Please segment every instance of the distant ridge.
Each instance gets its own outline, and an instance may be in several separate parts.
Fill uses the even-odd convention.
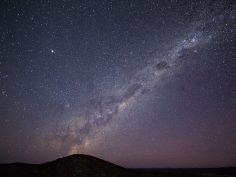
[[[236,168],[215,168],[203,169],[205,168],[197,169],[126,169],[122,167],[101,159],[89,155],[79,154],[76,154],[61,158],[48,162],[41,164],[30,164],[18,163],[4,164],[0,164],[0,177],[236,177]]]
[[[124,168],[93,156],[81,154],[76,154],[65,157],[57,159],[46,163],[40,164],[26,164],[22,163],[2,164],[0,166],[0,176],[13,177],[55,177],[88,177],[92,176],[97,177],[102,176],[106,177],[107,176],[121,176],[125,172]]]
[[[73,155],[72,155],[49,162],[40,165],[40,170],[46,172],[46,174],[44,175],[51,173],[52,168],[54,170],[53,175],[60,176],[77,176],[100,176],[110,176],[110,175],[114,176],[114,175],[118,176],[125,170],[124,168],[104,160],[89,155],[79,154],[75,154]]]
[[[77,165],[85,167],[91,166],[91,164],[95,165],[103,165],[100,167],[107,167],[119,169],[120,170],[125,168],[122,167],[117,165],[99,158],[90,155],[82,154],[74,154],[72,155],[60,158],[57,159],[52,161],[41,164],[42,166],[53,165],[64,164]]]

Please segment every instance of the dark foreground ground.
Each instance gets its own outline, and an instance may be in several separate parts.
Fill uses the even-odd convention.
[[[85,155],[74,155],[59,159],[54,161],[42,164],[25,164],[21,163],[5,164],[0,164],[0,177],[236,177],[236,168],[232,167],[231,168],[193,169],[126,169],[106,161],[91,156]]]

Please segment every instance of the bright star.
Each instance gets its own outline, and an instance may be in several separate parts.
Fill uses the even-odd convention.
[[[51,49],[50,52],[53,54],[55,54],[55,50]]]

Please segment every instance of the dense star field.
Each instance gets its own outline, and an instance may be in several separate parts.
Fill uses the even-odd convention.
[[[43,0],[33,1],[1,0],[0,5],[0,163],[17,162],[39,163],[76,153],[90,154],[110,161],[126,167],[205,167],[236,166],[236,6],[234,2],[226,0],[220,1],[168,0],[164,1],[146,0]]]

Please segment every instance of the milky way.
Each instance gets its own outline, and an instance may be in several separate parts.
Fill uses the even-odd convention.
[[[65,2],[46,0],[34,2],[27,0],[23,2],[2,0],[1,5],[0,32],[0,90],[0,162],[9,162],[18,161],[38,163],[75,153],[85,153],[99,157],[127,167],[199,167],[232,166],[236,165],[236,146],[235,142],[236,72],[235,44],[236,34],[236,7],[233,1],[197,1],[181,0],[159,1],[151,0],[125,1],[100,0],[72,1]]]
[[[109,125],[112,121],[119,113],[124,111],[135,103],[137,99],[145,95],[157,85],[160,84],[160,78],[167,72],[175,72],[175,67],[180,67],[184,60],[191,60],[191,56],[198,52],[198,49],[204,46],[210,45],[212,40],[217,37],[219,30],[215,29],[209,32],[204,31],[205,26],[210,26],[214,27],[218,24],[221,24],[220,20],[230,18],[232,12],[228,12],[228,14],[223,10],[216,16],[211,17],[215,20],[208,21],[206,18],[199,22],[195,22],[194,25],[188,34],[184,37],[177,40],[177,42],[171,50],[163,51],[163,55],[161,57],[157,57],[148,65],[143,68],[134,75],[127,84],[123,86],[118,90],[114,90],[112,94],[108,96],[102,96],[91,99],[85,107],[85,109],[65,123],[57,125],[57,128],[53,127],[56,131],[52,133],[52,137],[50,137],[49,146],[63,152],[62,154],[66,153],[70,154],[83,152],[83,151],[93,140],[96,136],[104,127]]]

